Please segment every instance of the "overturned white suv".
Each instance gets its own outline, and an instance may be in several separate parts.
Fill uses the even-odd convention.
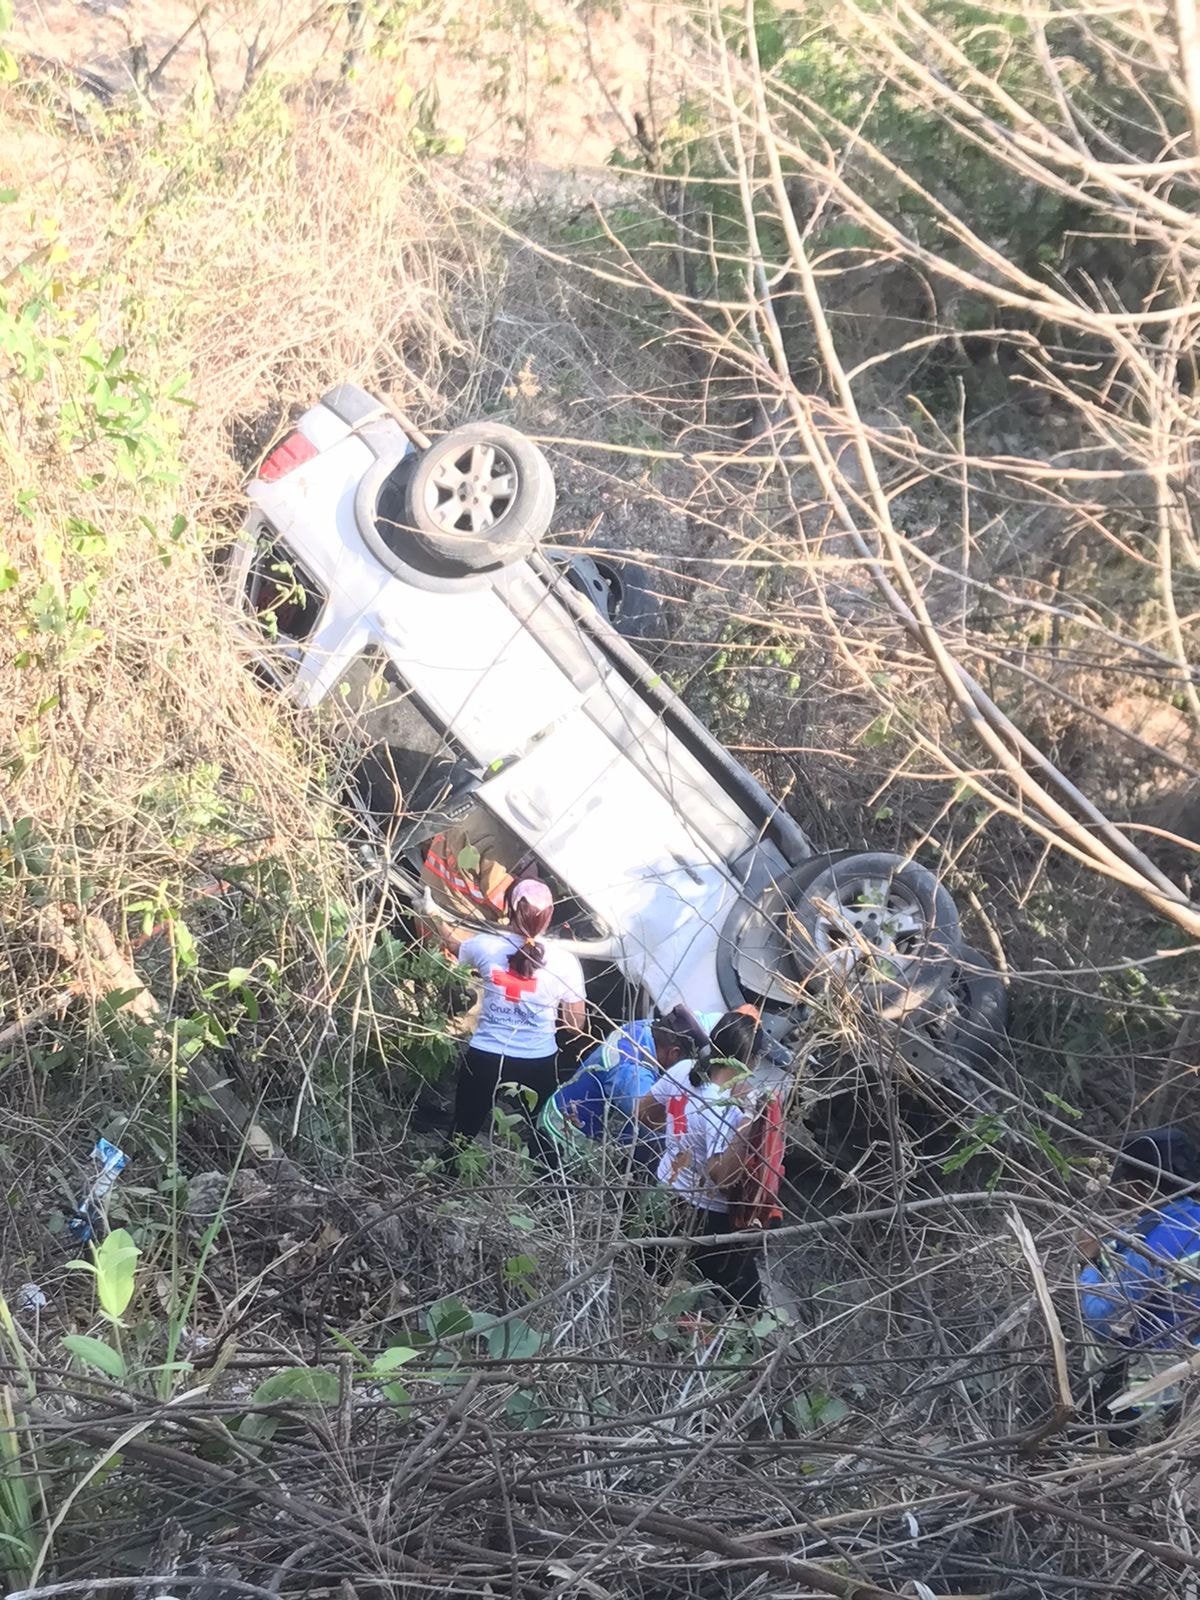
[[[814,1001],[831,988],[858,997],[846,1014],[920,1073],[945,1081],[948,1067],[965,1063],[968,1083],[986,1071],[1004,1042],[1006,991],[989,963],[962,943],[954,899],[927,869],[900,856],[876,853],[819,854],[800,827],[697,721],[630,641],[656,637],[660,617],[644,575],[579,553],[542,549],[556,501],[551,469],[536,445],[511,428],[487,421],[460,426],[432,443],[399,414],[354,385],[342,385],[305,413],[248,486],[251,507],[230,568],[236,599],[254,625],[262,670],[300,706],[314,706],[332,692],[363,652],[379,652],[396,699],[386,761],[403,794],[404,825],[390,830],[387,867],[393,886],[419,904],[422,847],[445,820],[481,807],[525,845],[564,899],[560,931],[584,958],[591,996],[611,1016],[686,1004],[699,1013],[755,1001],[778,1044],[799,1044]]]

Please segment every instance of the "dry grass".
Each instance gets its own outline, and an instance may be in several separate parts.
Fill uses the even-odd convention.
[[[1030,635],[1045,602],[1067,626],[1071,585],[1137,644],[1163,623],[1113,571],[1089,547],[1054,590],[1021,509],[1011,452],[1041,466],[1046,539],[1057,481],[1029,428],[971,435],[972,601],[964,614],[954,519],[964,503],[952,412],[930,422],[891,399],[856,418],[828,370],[807,391],[761,357],[772,311],[752,294],[700,317],[672,244],[699,257],[710,247],[695,217],[681,225],[664,175],[621,189],[654,250],[622,250],[619,219],[566,223],[556,203],[486,218],[495,190],[473,173],[422,162],[372,97],[334,104],[266,81],[228,119],[197,103],[160,120],[124,113],[67,135],[21,98],[3,103],[5,164],[24,173],[20,206],[0,209],[4,260],[19,259],[46,218],[66,257],[32,264],[24,287],[57,282],[46,323],[65,339],[48,385],[5,373],[2,548],[21,580],[1,597],[0,744],[10,756],[0,829],[30,817],[43,854],[34,868],[8,845],[2,894],[8,1111],[4,1292],[36,1277],[52,1303],[15,1341],[38,1375],[20,1436],[23,1466],[43,1472],[48,1511],[131,1426],[121,1470],[87,1488],[52,1551],[64,1580],[169,1568],[176,1524],[200,1552],[182,1578],[228,1558],[243,1582],[285,1592],[559,1595],[894,1594],[918,1577],[935,1591],[1081,1597],[1109,1585],[1154,1597],[1192,1583],[1190,1429],[1139,1454],[1097,1454],[1088,1426],[1062,1417],[1039,1286],[1044,1273],[1069,1330],[1075,1220],[1109,1206],[1092,1181],[1104,1134],[1172,1108],[1194,1071],[1187,978],[1167,963],[1138,965],[1162,930],[1105,881],[1044,851],[946,704],[945,683],[871,591],[853,536],[890,512],[939,628],[1010,691],[1031,660],[1053,681],[1030,701],[1060,757],[1073,733],[1121,806],[1146,799],[1139,774],[1105,762],[1061,691],[1111,714],[1143,679],[1077,658],[1048,665]],[[681,1329],[599,1179],[550,1193],[507,1157],[452,1194],[411,1160],[420,1147],[386,1070],[443,1027],[435,978],[370,968],[325,786],[326,751],[251,686],[208,565],[238,518],[240,477],[299,407],[343,377],[383,387],[433,423],[487,407],[552,440],[567,526],[657,563],[670,573],[677,673],[692,699],[825,839],[937,852],[982,944],[993,933],[1016,973],[1021,1073],[995,1086],[1012,1126],[961,1182],[942,1163],[973,1113],[942,1095],[933,1145],[911,1138],[906,1084],[879,1040],[863,1032],[854,1079],[809,1085],[859,1095],[864,1128],[771,1250],[772,1271],[798,1321],[790,1332]],[[192,1116],[169,1049],[109,1017],[95,989],[52,1008],[73,974],[43,939],[45,900],[99,916],[177,1024],[213,1016],[231,1031],[202,1049],[276,1114],[308,1176],[236,1182],[210,1255],[175,1182],[236,1158]],[[197,1395],[163,1423],[148,1374],[115,1392],[65,1369],[57,1336],[93,1326],[90,1300],[44,1220],[79,1189],[92,1136],[117,1130],[137,1157],[126,1203],[147,1247],[131,1339],[148,1367],[167,1358],[160,1324],[178,1305],[177,1259],[198,1283],[191,1316]],[[118,478],[111,439],[64,446],[56,418],[81,381],[80,330],[90,321],[104,353],[119,345],[153,395],[184,370],[190,410],[156,404],[157,445],[179,481]],[[369,1355],[428,1326],[432,1300],[447,1293],[537,1330],[539,1348],[516,1359],[455,1333],[456,1369],[413,1366],[411,1419],[397,1415],[338,1334]],[[340,1374],[339,1399],[315,1411],[293,1404],[265,1456],[225,1431],[247,1412],[261,1366],[304,1360]],[[728,161],[737,131],[764,163],[774,128],[745,115],[754,75],[709,40],[688,56]],[[84,637],[29,630],[40,590],[95,581]],[[1148,758],[1192,756],[1158,714]],[[821,323],[811,307],[786,333],[810,358]],[[1015,1202],[1033,1233],[1036,1263],[1016,1245],[1004,1214]],[[1017,644],[997,646],[986,605],[1015,614]],[[778,399],[792,409],[757,439],[744,424]],[[1150,697],[1161,709],[1181,667],[1169,660]],[[166,930],[134,950],[146,906]],[[254,1016],[229,974],[253,969]],[[173,920],[187,923],[201,951],[191,967]],[[981,513],[999,484],[1008,500],[1000,523]],[[1085,1127],[1038,1085],[1090,1109]],[[965,771],[983,791],[970,805],[954,790]],[[1066,522],[1099,516],[1082,490]],[[231,896],[202,893],[243,869]],[[853,515],[830,518],[831,484]],[[73,544],[70,518],[97,530]]]

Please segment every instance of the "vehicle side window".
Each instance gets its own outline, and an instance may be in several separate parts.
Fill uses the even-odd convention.
[[[316,626],[325,603],[323,592],[283,542],[264,530],[257,545],[247,580],[247,597],[250,606],[269,638],[301,644],[310,637]]]
[[[505,873],[517,877],[527,874],[539,877],[551,890],[556,902],[550,934],[577,940],[593,940],[607,933],[589,907],[569,890],[522,841],[481,802],[476,802],[470,810],[455,812],[455,828]],[[418,822],[412,846],[416,861],[424,860],[430,841],[448,825],[444,784],[453,774],[444,765],[431,767],[423,780],[406,799],[409,815]]]

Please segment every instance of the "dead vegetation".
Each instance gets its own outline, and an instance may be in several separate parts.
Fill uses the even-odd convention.
[[[68,119],[55,98],[4,89],[2,139],[21,194],[0,209],[4,304],[0,870],[5,1088],[0,1559],[14,1593],[699,1595],[1189,1596],[1196,1587],[1193,1418],[1131,1450],[1101,1451],[1089,1426],[1072,1293],[1074,1228],[1105,1213],[1106,1146],[1124,1127],[1189,1114],[1195,1063],[1194,865],[1193,170],[1190,58],[1165,14],[1027,16],[1010,55],[977,55],[1002,22],[986,12],[964,46],[954,16],[900,5],[883,20],[840,9],[836,51],[797,77],[768,38],[769,17],[660,12],[656,52],[682,76],[688,104],[619,105],[634,171],[609,177],[599,207],[445,158],[441,113],[390,104],[377,76],[330,96],[272,72],[268,37],[223,99],[133,96]],[[363,918],[364,888],[337,832],[335,752],[259,694],[245,670],[208,569],[239,515],[239,479],[300,406],[342,377],[385,388],[432,425],[486,408],[548,440],[562,488],[562,528],[658,567],[672,601],[673,672],[694,705],[827,844],[867,841],[937,862],[1013,980],[1016,1061],[979,1108],[908,1083],[880,1040],[860,1034],[852,1081],[813,1063],[811,1101],[857,1100],[854,1132],[819,1145],[769,1259],[784,1322],[691,1329],[689,1295],[646,1274],[661,1218],[620,1219],[600,1178],[548,1195],[501,1146],[453,1193],[422,1167],[427,1097],[452,1054],[446,974]],[[112,1319],[61,1233],[102,1132],[133,1155],[110,1208],[140,1248],[131,1300]],[[967,170],[981,193],[1005,165],[1032,217],[1048,193],[1064,205],[1062,254],[970,207],[940,153],[962,146],[996,164]],[[283,1164],[211,1113],[205,1078],[287,1150]],[[873,87],[833,109],[817,92],[838,70]],[[200,61],[199,23],[169,71]],[[1104,827],[1063,790],[1064,777],[1104,813]]]

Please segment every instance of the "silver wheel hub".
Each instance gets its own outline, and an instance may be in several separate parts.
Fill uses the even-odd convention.
[[[874,967],[882,978],[901,979],[908,965],[919,956],[928,934],[926,920],[914,895],[893,879],[850,879],[817,901],[819,916],[812,937],[822,965],[848,978],[854,969],[864,965]]]
[[[465,448],[456,456],[447,456],[430,475],[426,485],[424,509],[436,527],[444,533],[476,537],[493,529],[509,511],[517,492],[518,472],[510,456],[500,446],[480,443]]]

